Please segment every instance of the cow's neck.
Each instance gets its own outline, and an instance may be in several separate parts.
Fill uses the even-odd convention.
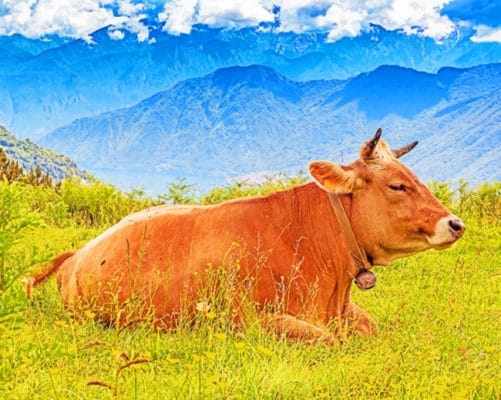
[[[301,231],[307,233],[308,237],[315,238],[317,246],[329,255],[345,262],[343,266],[347,273],[353,275],[357,273],[357,269],[352,266],[351,258],[347,252],[343,252],[343,256],[339,255],[340,240],[349,251],[348,244],[342,234],[338,220],[333,209],[327,193],[318,187],[319,186],[312,182],[295,188],[291,191],[293,202],[292,212],[293,217]],[[350,195],[341,195],[340,199],[348,219],[351,223],[351,209],[352,199]]]
[[[314,183],[309,183],[293,189],[288,193],[292,219],[298,230],[294,233],[297,237],[306,236],[308,244],[307,254],[314,264],[307,267],[314,269],[319,277],[328,276],[328,279],[324,279],[322,288],[327,295],[325,304],[326,318],[329,319],[336,316],[340,316],[344,313],[349,302],[349,295],[353,276],[358,272],[350,255],[348,246],[344,238],[326,192],[321,189]],[[349,219],[351,212],[351,196],[342,196],[342,202]]]

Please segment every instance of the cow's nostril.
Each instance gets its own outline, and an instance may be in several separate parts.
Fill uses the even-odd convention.
[[[463,222],[459,219],[453,219],[449,220],[449,225],[453,232],[459,234],[463,233],[465,229],[465,226]]]

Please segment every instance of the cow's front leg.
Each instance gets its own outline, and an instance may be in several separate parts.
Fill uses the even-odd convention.
[[[362,309],[352,302],[350,302],[349,307],[347,311],[347,318],[350,330],[354,333],[358,335],[364,337],[376,335],[378,330],[377,325],[373,318]]]
[[[336,337],[325,327],[321,327],[287,314],[266,314],[262,320],[263,327],[268,331],[280,337],[284,337],[290,340],[313,343],[318,342],[330,345],[334,344],[336,341]]]

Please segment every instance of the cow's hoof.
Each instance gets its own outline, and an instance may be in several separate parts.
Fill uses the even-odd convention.
[[[353,333],[359,336],[364,337],[369,337],[377,335],[378,331],[378,327],[376,323],[375,322],[368,319],[360,319],[362,320],[355,321],[352,327],[353,331]]]
[[[378,328],[377,324],[373,318],[367,313],[362,309],[354,303],[350,303],[349,320],[349,329],[351,333],[359,336],[366,337],[373,336],[378,333]]]
[[[329,333],[325,333],[322,337],[319,338],[317,343],[327,346],[333,346],[339,342],[338,338],[334,335]]]

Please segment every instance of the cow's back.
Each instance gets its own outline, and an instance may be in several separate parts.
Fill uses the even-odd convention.
[[[332,269],[337,262],[346,262],[340,256],[342,244],[322,248],[322,239],[330,235],[319,229],[321,217],[298,211],[297,199],[281,194],[276,196],[235,201],[216,206],[181,207],[161,206],[127,216],[116,225],[88,243],[63,265],[60,274],[61,290],[67,303],[83,301],[109,309],[111,303],[122,304],[133,296],[153,303],[158,318],[178,312],[184,300],[192,302],[200,297],[197,291],[204,284],[203,280],[207,270],[211,267],[238,268],[240,282],[250,277],[255,285],[254,296],[262,304],[286,294],[282,292],[289,281],[294,281],[294,289],[298,294],[290,297],[289,306],[299,312],[302,300],[309,290],[317,290],[310,285],[332,285],[336,271],[318,270],[326,261]],[[319,217],[318,223],[307,219]]]

